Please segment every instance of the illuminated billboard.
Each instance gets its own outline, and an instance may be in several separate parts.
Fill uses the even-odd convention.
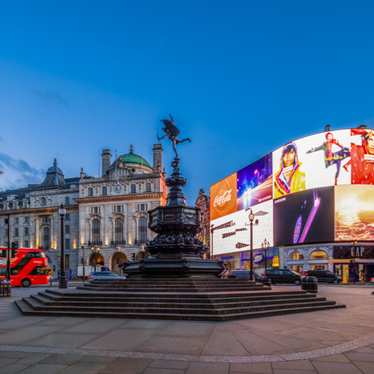
[[[357,129],[351,129],[351,159],[350,163],[352,176],[352,184],[374,184],[374,130],[368,129],[359,128]]]
[[[276,246],[303,244],[308,243],[329,242],[334,240],[334,189],[331,187],[315,189],[300,192],[289,195],[274,201],[274,241]]]
[[[351,173],[349,169],[351,140],[350,130],[340,130],[336,131],[331,131],[310,136],[289,143],[273,152],[273,196],[275,199],[293,193],[309,189],[351,183]]]
[[[244,209],[217,219],[213,221],[213,242],[214,254],[222,254],[235,252],[239,252],[250,249],[250,238],[249,211]],[[273,244],[273,204],[271,200],[257,205],[253,209],[253,213],[258,213],[258,224],[254,225],[253,234],[253,248],[260,248],[265,238],[270,242],[271,247]]]
[[[237,210],[245,209],[265,201],[272,199],[272,154],[269,154],[237,172],[237,188],[238,192],[237,203]]]
[[[235,212],[237,207],[237,175],[238,174],[234,173],[222,180],[215,184],[211,186],[210,193],[210,214],[212,220],[229,214]]]
[[[254,241],[254,248],[260,248],[264,238],[278,246],[296,245],[340,241],[374,241],[374,130],[361,126],[357,128],[323,132],[295,140],[286,144],[212,186],[211,191],[211,224],[216,228],[213,249],[213,254],[219,254],[244,251],[249,249],[249,232],[245,230],[248,224],[248,209],[258,210],[263,205],[269,213],[262,220],[262,225],[254,226],[253,234],[258,236]]]
[[[354,185],[350,186],[338,186],[335,190],[335,241],[370,241],[374,240],[374,190],[373,186],[367,185]]]

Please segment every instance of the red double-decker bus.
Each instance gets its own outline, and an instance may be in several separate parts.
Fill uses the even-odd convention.
[[[51,270],[48,266],[48,259],[42,250],[33,248],[19,248],[17,249],[9,249],[11,252],[11,272],[11,286],[16,286],[29,287],[32,285],[47,285],[49,282]],[[0,248],[0,280],[6,279],[7,272],[6,265],[8,248]]]

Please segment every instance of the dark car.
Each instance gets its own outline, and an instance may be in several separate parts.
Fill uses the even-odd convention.
[[[274,284],[279,283],[283,283],[300,284],[301,282],[301,277],[298,273],[288,269],[268,269],[266,272],[266,277],[272,281],[270,282]]]
[[[229,275],[228,278],[232,278],[244,280],[250,280],[250,271],[248,270],[232,270]],[[267,280],[266,279],[265,277],[254,272],[254,279],[256,282],[263,283]]]
[[[305,275],[309,276],[313,276],[317,278],[318,282],[325,283],[338,283],[340,282],[340,278],[335,274],[332,272],[328,270],[310,270],[305,273]]]

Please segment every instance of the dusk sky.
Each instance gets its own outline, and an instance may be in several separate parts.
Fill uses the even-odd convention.
[[[184,136],[192,137],[192,143],[180,145],[183,160],[182,169],[189,181],[187,192],[190,199],[195,198],[200,186],[208,190],[210,184],[290,140],[323,130],[324,124],[331,123],[334,129],[355,126],[360,123],[374,124],[374,5],[372,1],[193,1],[36,1],[3,1],[0,14],[1,47],[0,52],[0,151],[14,158],[26,160],[32,167],[46,169],[56,156],[66,176],[78,176],[81,165],[91,175],[98,174],[100,150],[107,146],[119,154],[127,153],[130,144],[134,144],[135,151],[151,161],[151,148],[161,127],[160,119],[172,112]],[[164,143],[168,162],[172,152],[168,144]]]

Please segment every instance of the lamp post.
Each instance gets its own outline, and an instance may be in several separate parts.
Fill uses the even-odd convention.
[[[63,204],[61,204],[59,208],[58,212],[60,216],[60,246],[61,250],[60,257],[60,273],[59,284],[59,288],[67,288],[67,282],[65,270],[65,264],[64,243],[64,218],[66,214],[66,209],[65,209]]]
[[[255,219],[255,215],[252,210],[251,208],[250,210],[249,216],[250,226],[250,279],[252,282],[254,278],[253,275],[253,224]]]
[[[266,275],[267,265],[267,251],[270,245],[270,242],[265,238],[262,244],[262,247],[264,251],[264,263],[265,273]]]
[[[10,234],[10,214],[8,214],[7,217],[7,248],[6,273],[7,280],[9,283],[10,285],[11,269],[11,265],[10,267],[11,259],[11,253]]]
[[[83,282],[85,279],[85,249],[83,245],[81,246],[82,254],[82,258],[83,272],[82,274],[83,278]]]

